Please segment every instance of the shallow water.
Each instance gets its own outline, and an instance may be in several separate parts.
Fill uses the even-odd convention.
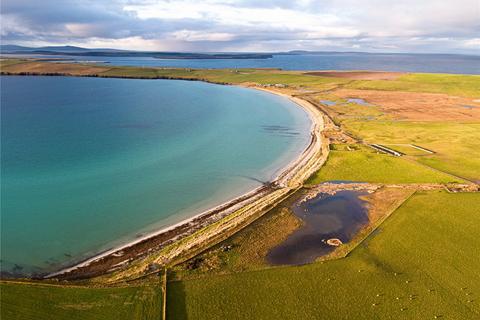
[[[309,200],[299,203],[294,204],[292,208],[295,215],[303,221],[304,225],[297,230],[292,234],[282,243],[271,250],[267,255],[267,261],[272,265],[299,265],[313,262],[318,258],[333,251],[336,248],[327,244],[326,240],[333,238],[339,238],[344,244],[352,239],[362,227],[368,223],[368,212],[363,201],[359,197],[361,193],[354,191],[340,191],[333,195],[320,194]]]
[[[81,259],[144,234],[179,221],[253,189],[270,180],[288,163],[302,152],[309,142],[310,120],[303,110],[287,99],[264,92],[243,88],[185,81],[47,77],[9,77],[1,77],[1,159],[1,246],[2,270],[24,274],[55,269],[64,264]]]
[[[325,100],[320,100],[321,103],[326,105],[328,106],[332,106],[336,105],[336,102],[335,101]]]
[[[349,103],[352,103],[365,106],[371,106],[373,105],[367,102],[363,99],[359,98],[351,98],[347,99],[348,104]]]

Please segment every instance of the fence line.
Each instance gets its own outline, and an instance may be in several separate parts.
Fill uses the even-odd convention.
[[[167,267],[165,267],[163,276],[162,291],[163,296],[162,307],[162,320],[166,320],[166,309],[167,291]]]

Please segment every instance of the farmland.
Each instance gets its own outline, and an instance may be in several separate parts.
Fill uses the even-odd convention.
[[[0,287],[2,300],[1,309],[1,318],[14,320],[41,319],[122,319],[162,319],[162,288],[160,279],[153,280],[139,284],[125,285],[113,287],[98,287],[64,285],[35,282],[31,283],[25,282],[1,282]]]
[[[168,315],[176,319],[252,319],[302,318],[307,319],[432,319],[436,317],[448,319],[476,319],[480,314],[479,296],[480,292],[480,281],[478,277],[479,264],[478,259],[480,244],[476,235],[480,217],[475,208],[480,200],[479,194],[448,194],[444,192],[427,192],[417,194],[411,198],[384,223],[378,230],[351,253],[347,258],[297,267],[284,267],[174,282],[169,284],[167,299],[176,303],[169,304]]]
[[[314,184],[332,180],[338,180],[368,182],[393,183],[426,183],[430,182],[435,183],[461,182],[461,180],[440,172],[435,171],[428,167],[423,166],[414,162],[380,153],[368,147],[361,145],[352,145],[348,146],[336,145],[334,150],[331,151],[327,163],[307,183]]]

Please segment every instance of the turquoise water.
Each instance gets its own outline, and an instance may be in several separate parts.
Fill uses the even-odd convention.
[[[1,77],[1,170],[1,245],[2,271],[20,274],[50,271],[144,234],[172,224],[253,189],[270,180],[308,145],[310,122],[306,113],[287,99],[263,92],[242,88],[187,81],[46,77],[10,77]]]

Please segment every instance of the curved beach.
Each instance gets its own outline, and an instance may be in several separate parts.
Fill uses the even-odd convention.
[[[281,96],[291,100],[299,107],[306,111],[311,121],[310,134],[310,142],[307,147],[297,158],[290,162],[270,184],[256,188],[241,196],[230,200],[222,204],[172,225],[147,234],[134,240],[100,253],[80,262],[44,276],[46,278],[58,277],[63,278],[82,278],[95,276],[118,269],[135,260],[140,259],[153,252],[162,251],[177,241],[206,228],[228,216],[236,216],[230,222],[210,233],[205,234],[180,249],[176,249],[158,259],[160,263],[167,263],[183,252],[201,244],[208,242],[217,236],[226,233],[232,228],[247,224],[252,217],[261,215],[301,186],[308,177],[323,164],[328,153],[328,146],[322,138],[322,132],[324,125],[323,114],[311,103],[302,99],[277,91],[260,87],[249,87]]]

